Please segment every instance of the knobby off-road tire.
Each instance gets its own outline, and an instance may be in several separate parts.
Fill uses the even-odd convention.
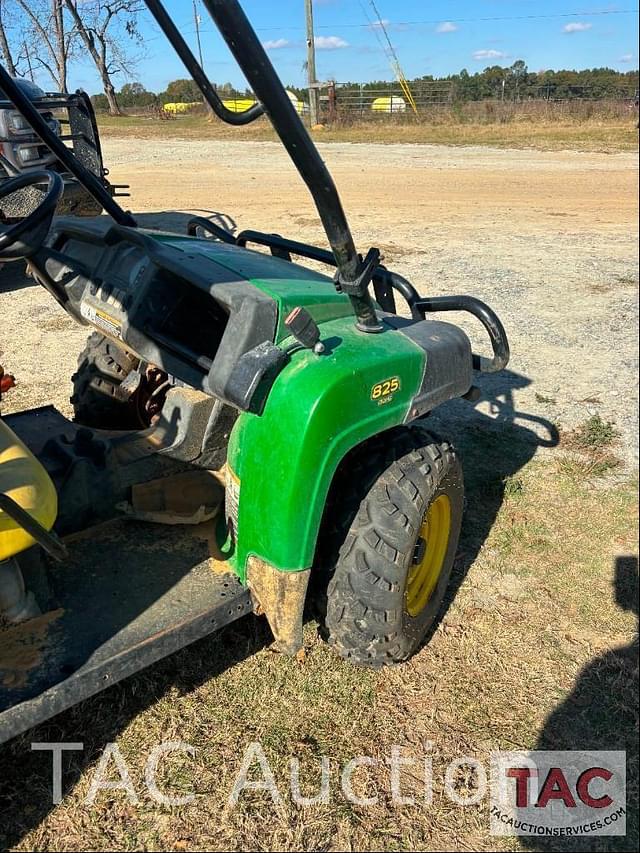
[[[119,430],[139,429],[148,426],[137,407],[135,399],[123,402],[117,396],[117,389],[129,372],[138,366],[138,359],[107,337],[95,331],[89,337],[85,348],[78,357],[78,371],[72,376],[73,392],[71,398],[76,422],[89,427],[102,429]]]
[[[335,524],[328,538],[338,546],[335,568],[327,589],[325,628],[328,640],[342,656],[358,664],[376,668],[387,664],[406,660],[422,642],[437,618],[450,577],[458,542],[462,518],[464,489],[461,464],[450,444],[437,438],[421,426],[399,428],[369,442],[342,466],[332,492],[334,502],[329,511],[334,519],[344,518],[343,525]],[[423,571],[429,551],[437,571],[430,590],[415,579],[418,570]]]

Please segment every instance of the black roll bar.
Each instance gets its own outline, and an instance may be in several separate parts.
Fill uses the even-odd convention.
[[[67,171],[74,175],[93,197],[112,217],[119,225],[136,226],[136,220],[119,206],[101,180],[82,164],[73,153],[54,132],[31,101],[15,83],[2,64],[0,62],[0,88],[46,146],[50,149]]]
[[[411,283],[402,276],[380,265],[374,269],[372,279],[377,301],[383,310],[396,314],[396,309],[392,291],[396,291],[405,299],[414,320],[424,319],[427,313],[446,311],[463,311],[471,314],[481,322],[488,334],[494,356],[490,359],[473,352],[472,358],[474,369],[486,373],[499,371],[508,363],[510,355],[509,342],[503,325],[496,313],[485,303],[475,297],[464,295],[421,297]],[[285,238],[277,234],[269,234],[252,230],[244,230],[235,237],[235,244],[244,247],[249,243],[267,246],[273,255],[291,261],[291,254],[299,255],[335,267],[335,258],[327,250]],[[199,217],[192,219],[194,233],[197,225],[227,242],[234,242],[234,237],[208,220]]]
[[[358,327],[365,331],[376,332],[382,330],[367,286],[370,279],[371,258],[367,266],[358,254],[334,182],[287,94],[261,43],[237,0],[203,0],[204,4],[260,103],[260,108],[270,119],[280,139],[312,195],[334,256],[338,270],[337,285],[349,295],[356,316]],[[209,104],[222,119],[234,124],[243,124],[255,118],[254,107],[240,115],[226,110],[205,74],[159,0],[144,1],[198,85]]]
[[[246,125],[264,114],[263,106],[258,103],[239,113],[230,110],[225,106],[205,73],[162,4],[157,0],[146,0],[146,5],[167,37],[185,66],[200,89],[208,104],[219,118],[229,124],[239,126]]]
[[[359,328],[367,332],[382,331],[368,287],[380,260],[378,249],[370,249],[364,260],[357,252],[335,184],[262,46],[237,0],[202,0],[254,92],[259,103],[242,113],[234,113],[226,108],[159,0],[144,0],[147,6],[198,85],[207,101],[222,120],[232,124],[245,124],[264,112],[268,115],[281,141],[311,193],[327,236],[336,264],[335,286],[349,296]],[[73,174],[119,225],[136,226],[134,217],[120,207],[100,180],[81,164],[51,129],[27,96],[23,94],[0,63],[0,87],[31,126],[40,139],[47,145],[66,169]]]
[[[499,317],[488,305],[477,298],[467,295],[421,297],[416,304],[416,308],[424,314],[433,312],[448,311],[464,311],[472,314],[481,322],[488,334],[492,345],[493,355],[491,359],[473,353],[473,368],[481,372],[490,373],[499,371],[505,367],[510,357],[510,348],[505,329]]]
[[[336,263],[334,255],[325,249],[285,238],[277,234],[269,234],[249,229],[241,231],[234,239],[232,234],[221,238],[209,221],[199,219],[198,225],[229,243],[229,238],[241,247],[246,247],[248,242],[268,247],[273,255],[290,261],[293,254],[335,267]],[[377,301],[382,309],[391,313],[396,313],[396,307],[391,290],[397,290],[408,304],[413,319],[420,320],[424,316],[415,306],[420,297],[411,283],[403,277],[379,264],[373,271],[372,280]]]

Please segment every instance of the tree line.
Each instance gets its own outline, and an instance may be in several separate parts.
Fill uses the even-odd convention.
[[[121,108],[138,108],[161,107],[167,103],[203,103],[203,96],[196,83],[190,78],[182,78],[169,82],[165,90],[157,93],[147,90],[141,82],[125,83],[117,93],[117,99]],[[222,98],[249,98],[254,97],[249,89],[237,89],[229,82],[220,84],[214,84],[217,91]],[[104,93],[98,93],[91,96],[94,108],[99,111],[105,111],[110,107]]]
[[[635,97],[638,89],[638,70],[622,72],[609,68],[598,68],[578,70],[549,70],[530,72],[524,60],[518,60],[509,67],[494,65],[472,74],[465,68],[458,73],[441,77],[426,75],[409,81],[409,87],[417,89],[435,84],[443,84],[448,86],[451,100],[465,102],[489,99],[522,100],[545,98],[551,100],[558,99]],[[376,81],[365,84],[347,83],[340,86],[341,90],[361,90],[387,88],[395,84],[385,81]]]
[[[465,68],[460,73],[442,77],[424,76],[408,81],[411,88],[418,94],[421,86],[442,85],[445,93],[441,98],[459,102],[476,101],[495,98],[509,100],[545,99],[552,100],[561,99],[637,97],[638,71],[621,72],[606,68],[529,72],[525,63],[519,60],[510,67],[492,66],[471,75]],[[126,83],[117,94],[118,103],[124,108],[146,108],[176,102],[198,103],[203,101],[202,94],[192,79],[178,79],[170,82],[164,91],[156,93],[147,90],[141,82]],[[366,83],[344,83],[337,87],[338,102],[342,93],[369,92],[399,88],[395,81],[379,80]],[[249,89],[238,89],[228,82],[215,86],[223,98],[246,98],[252,96]],[[104,93],[91,96],[97,110],[106,110],[110,106]],[[301,101],[307,98],[307,89],[293,85],[287,86]]]

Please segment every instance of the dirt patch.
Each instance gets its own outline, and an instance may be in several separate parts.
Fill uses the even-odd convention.
[[[50,628],[65,611],[58,609],[46,613],[18,625],[7,628],[0,632],[0,676],[5,687],[18,688],[27,684],[30,672],[37,668],[42,660],[43,651],[47,644]]]
[[[620,456],[634,467],[637,463],[637,424],[629,390],[637,387],[637,155],[629,153],[613,154],[504,150],[482,147],[450,148],[443,146],[321,143],[321,152],[335,176],[360,252],[372,245],[382,246],[390,267],[410,279],[422,294],[472,293],[492,305],[503,319],[511,342],[512,358],[508,372],[482,381],[489,402],[479,405],[480,416],[509,417],[544,434],[539,418],[571,429],[595,413],[614,423],[622,435]],[[104,148],[114,182],[131,183],[131,203],[143,226],[184,230],[189,211],[216,215],[230,229],[255,228],[326,246],[326,242],[310,196],[281,147],[270,142],[132,139],[106,138]],[[17,277],[14,263],[0,271],[0,308],[3,316],[0,350],[6,368],[17,375],[19,386],[4,401],[5,411],[53,402],[69,414],[69,380],[86,336],[85,328],[70,324],[50,296]],[[486,340],[474,322],[449,314],[469,331],[479,351],[487,351]]]

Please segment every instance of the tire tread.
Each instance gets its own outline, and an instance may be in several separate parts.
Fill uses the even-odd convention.
[[[419,641],[402,631],[403,609],[398,607],[399,593],[404,594],[408,550],[413,544],[426,507],[446,471],[460,466],[455,452],[449,443],[440,440],[420,425],[395,429],[392,441],[388,434],[368,442],[361,452],[350,458],[345,470],[338,473],[336,488],[339,508],[346,524],[335,523],[333,546],[343,539],[337,550],[336,566],[327,588],[325,627],[329,641],[343,657],[362,665],[377,667],[408,658]],[[360,490],[348,484],[361,483]]]

